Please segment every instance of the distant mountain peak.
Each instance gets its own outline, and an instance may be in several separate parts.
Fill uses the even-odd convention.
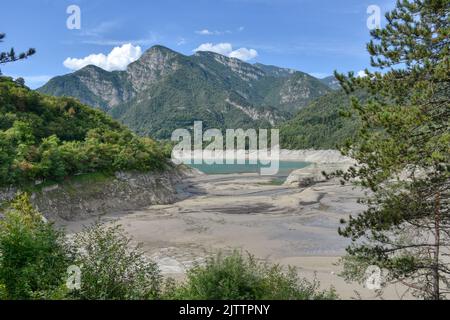
[[[167,47],[160,45],[155,45],[145,51],[143,55],[158,53],[167,53],[177,55],[181,55],[181,54]]]
[[[166,60],[183,55],[166,47],[159,45],[155,45],[150,48],[144,52],[140,58],[136,61],[130,64],[129,67],[136,64],[145,64],[149,62],[153,62],[158,59],[161,63],[161,59]]]
[[[189,56],[184,55],[160,45],[156,45],[147,50],[138,60],[130,64],[126,71],[109,72],[94,66],[89,66],[77,72],[52,79],[37,91],[58,96],[72,96],[87,104],[100,108],[126,124],[140,134],[150,134],[158,138],[167,138],[175,128],[190,128],[195,119],[202,120],[211,128],[227,128],[268,127],[287,118],[298,110],[304,107],[312,100],[330,91],[327,86],[317,79],[295,70],[260,64],[252,64],[213,52],[201,51]]]
[[[81,69],[80,70],[92,70],[101,71],[99,70],[105,71],[105,70],[95,65],[91,64],[89,65],[88,65],[84,67]]]
[[[153,84],[163,77],[173,73],[180,68],[180,63],[179,58],[184,57],[183,55],[170,49],[160,45],[155,45],[149,49],[136,61],[130,64],[127,69],[127,76],[134,90],[138,92],[148,89]]]
[[[102,68],[95,65],[90,64],[74,72],[74,74],[84,74],[101,73],[108,74],[109,72]]]

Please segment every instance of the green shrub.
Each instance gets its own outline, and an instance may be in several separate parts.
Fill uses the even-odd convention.
[[[186,282],[178,287],[169,282],[166,294],[169,298],[175,299],[212,300],[295,300],[322,299],[333,299],[337,298],[334,290],[326,291],[320,291],[318,281],[310,282],[299,278],[295,270],[291,268],[286,272],[278,265],[271,265],[257,261],[252,255],[244,255],[236,251],[227,257],[220,253],[208,259],[205,264],[196,266],[188,272]]]
[[[7,289],[6,291],[6,286],[2,284],[0,284],[0,300],[5,300],[8,298]]]
[[[57,297],[57,292],[61,292],[67,268],[70,263],[70,257],[64,234],[58,231],[50,224],[45,222],[40,214],[33,209],[26,194],[22,194],[17,197],[6,211],[4,219],[0,223],[0,296],[4,299],[49,299]]]
[[[76,249],[76,263],[81,269],[81,289],[71,293],[72,298],[87,300],[138,300],[158,298],[161,290],[162,277],[156,264],[148,260],[139,246],[132,246],[131,240],[124,232],[121,227],[116,225],[110,227],[96,224],[76,236],[74,242]]]

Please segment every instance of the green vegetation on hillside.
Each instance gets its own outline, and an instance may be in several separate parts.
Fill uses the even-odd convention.
[[[6,77],[0,77],[0,186],[27,184],[36,180],[59,180],[76,174],[96,172],[113,172],[119,170],[140,170],[144,171],[164,169],[166,165],[166,155],[156,142],[148,138],[140,138],[102,112],[83,105],[71,98],[59,98],[47,96],[30,90]]]
[[[318,149],[334,149],[338,146],[344,144],[347,140],[355,137],[360,124],[360,121],[357,116],[349,117],[342,116],[350,111],[350,98],[345,92],[341,90],[326,95],[317,99],[303,109],[298,112],[294,118],[280,126],[280,139],[282,147],[288,149],[307,149],[311,148]],[[363,94],[355,94],[356,97],[363,98]]]

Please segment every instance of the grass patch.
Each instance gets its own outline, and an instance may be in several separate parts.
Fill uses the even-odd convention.
[[[273,179],[272,179],[268,182],[263,182],[259,183],[259,185],[270,186],[282,186],[286,180],[286,178],[275,178]]]

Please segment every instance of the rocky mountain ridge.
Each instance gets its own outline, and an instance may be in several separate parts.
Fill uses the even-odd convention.
[[[70,74],[53,78],[37,91],[51,95],[75,97],[84,103],[103,110],[122,122],[138,133],[144,135],[151,135],[157,138],[168,138],[173,130],[181,127],[188,128],[197,120],[202,120],[207,128],[269,127],[288,119],[296,112],[304,107],[311,101],[330,92],[330,88],[318,79],[298,71],[259,64],[251,64],[211,52],[198,52],[191,56],[186,56],[162,46],[154,46],[148,50],[135,62],[129,65],[127,70],[109,72],[94,66],[89,66]]]

